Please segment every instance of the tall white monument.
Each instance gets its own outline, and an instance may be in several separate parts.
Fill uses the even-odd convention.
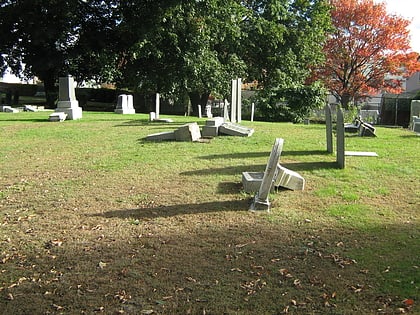
[[[82,119],[82,109],[79,104],[75,96],[75,84],[74,80],[72,76],[68,75],[68,76],[59,78],[59,97],[57,105],[55,112],[62,112],[67,115],[67,119],[72,120]]]

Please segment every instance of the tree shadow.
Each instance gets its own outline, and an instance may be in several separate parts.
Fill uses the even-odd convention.
[[[217,154],[198,157],[201,159],[211,160],[220,159],[233,159],[254,158],[265,157],[269,158],[271,152],[267,151],[262,152],[242,152],[226,154]],[[325,150],[315,150],[303,151],[305,150],[297,151],[289,151],[285,150],[287,151],[282,151],[280,158],[283,156],[295,156],[318,155],[331,155]]]
[[[230,211],[248,211],[250,200],[234,200],[230,201],[214,201],[202,203],[179,204],[167,206],[155,206],[132,209],[113,210],[98,214],[92,216],[101,216],[106,218],[137,219],[148,219],[172,217],[180,215],[211,213],[213,212]]]

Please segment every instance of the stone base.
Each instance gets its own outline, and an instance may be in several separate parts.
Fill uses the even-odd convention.
[[[249,210],[252,211],[269,211],[270,209],[270,203],[268,199],[264,200],[260,200],[258,197],[258,193],[254,198],[252,203],[250,206]]]
[[[63,112],[55,112],[50,115],[49,116],[49,121],[54,122],[61,122],[67,119],[67,114]]]
[[[118,114],[135,114],[135,109],[115,109],[114,112]]]
[[[242,175],[242,182],[244,191],[248,193],[255,193],[259,191],[263,179],[264,173],[262,172],[243,172]]]
[[[202,129],[202,136],[205,137],[214,137],[218,136],[219,128],[220,127],[214,126],[203,126]]]
[[[191,123],[184,125],[179,128],[174,132],[175,134],[175,139],[178,141],[198,141],[201,137],[201,132],[199,127],[197,123]]]
[[[82,108],[80,107],[68,108],[56,107],[58,108],[54,111],[57,112],[65,112],[63,113],[67,114],[67,119],[70,120],[74,120],[81,119],[82,117]]]

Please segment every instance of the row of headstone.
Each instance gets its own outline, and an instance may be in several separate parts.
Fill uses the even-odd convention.
[[[159,141],[166,140],[189,141],[198,141],[201,137],[210,138],[215,137],[219,135],[226,135],[248,137],[254,133],[254,129],[224,121],[224,117],[213,117],[215,118],[208,119],[205,126],[203,126],[202,131],[198,132],[195,130],[200,130],[197,123],[192,123],[193,127],[189,126],[192,124],[187,124],[181,127],[174,131],[164,132],[149,135],[145,138],[148,140]],[[183,136],[176,136],[177,133],[181,135],[187,127],[188,125],[188,132],[190,135],[185,137]]]

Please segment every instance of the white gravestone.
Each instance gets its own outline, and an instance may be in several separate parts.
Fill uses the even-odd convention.
[[[239,78],[236,80],[237,88],[237,99],[236,97],[237,105],[237,122],[240,123],[241,123],[242,119],[242,115],[241,117],[242,111],[242,103],[241,96],[242,82],[241,78]]]
[[[133,97],[134,96],[130,95],[123,94],[118,96],[117,106],[114,112],[120,114],[135,114],[135,110],[133,106]]]
[[[155,119],[159,119],[160,117],[160,94],[158,93],[156,93],[155,102]]]
[[[236,80],[233,79],[232,81],[231,92],[231,121],[232,123],[236,123],[236,119],[237,103],[237,84]]]
[[[55,112],[62,112],[66,114],[67,119],[72,120],[82,119],[82,109],[79,104],[75,96],[75,83],[73,77],[69,75],[70,76],[64,77],[59,77],[59,97],[57,105]]]

